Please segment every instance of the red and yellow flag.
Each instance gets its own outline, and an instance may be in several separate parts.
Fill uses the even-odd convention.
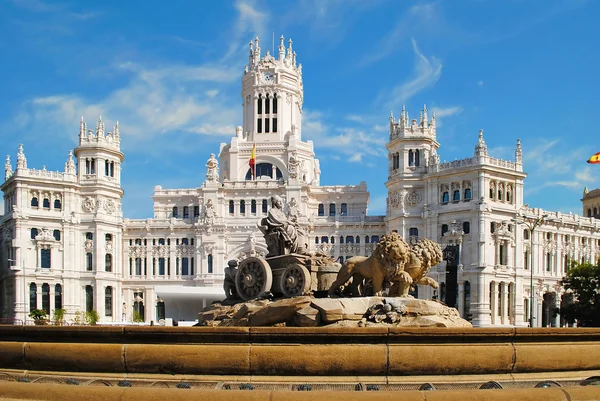
[[[600,152],[599,152],[595,154],[588,159],[587,163],[594,164],[600,164]]]
[[[251,153],[250,159],[249,162],[249,166],[251,170],[252,177],[254,177],[255,173],[255,169],[256,153],[256,144],[254,143]]]

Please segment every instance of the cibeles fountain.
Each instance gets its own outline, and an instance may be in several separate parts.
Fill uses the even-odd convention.
[[[431,267],[443,261],[440,245],[426,238],[410,245],[395,232],[383,236],[370,256],[355,256],[340,264],[327,255],[308,252],[307,235],[297,223],[297,216],[283,211],[283,200],[278,196],[272,196],[272,206],[267,216],[258,221],[257,228],[262,234],[267,245],[268,255],[251,255],[239,261],[229,261],[224,285],[225,301],[204,308],[198,315],[198,326],[223,326],[370,327],[471,327],[470,323],[461,318],[458,311],[434,300],[415,299],[410,294],[410,289],[417,285],[427,285],[437,288],[439,284],[427,275]]]

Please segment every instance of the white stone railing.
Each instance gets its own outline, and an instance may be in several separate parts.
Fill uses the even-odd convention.
[[[485,164],[488,164],[509,169],[512,170],[516,170],[516,163],[509,161],[497,158],[489,157],[487,157],[487,163]]]
[[[456,160],[451,162],[441,163],[439,166],[439,170],[444,170],[461,167],[470,166],[474,164],[474,159],[472,158],[464,158],[466,159]]]
[[[45,179],[60,181],[77,181],[77,176],[73,174],[67,174],[63,172],[55,171],[51,171],[44,169],[37,169],[29,168],[25,169],[19,168],[11,175],[17,177],[22,176],[37,177],[41,177]]]

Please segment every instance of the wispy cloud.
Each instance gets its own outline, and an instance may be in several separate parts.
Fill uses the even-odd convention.
[[[372,47],[373,50],[367,54],[365,58],[359,62],[359,66],[366,66],[381,60],[396,51],[402,42],[409,38],[413,37],[420,33],[424,29],[429,30],[433,30],[440,25],[442,19],[440,14],[438,2],[429,2],[431,3],[418,4],[411,7],[403,15],[396,19],[396,22],[391,30],[381,38],[379,42]]]
[[[147,144],[161,136],[173,136],[180,132],[216,136],[235,136],[235,127],[234,123],[239,115],[239,108],[233,100],[224,96],[218,96],[219,90],[214,88],[236,82],[240,75],[232,69],[224,68],[218,69],[209,65],[193,66],[177,65],[161,66],[153,68],[132,62],[118,65],[117,69],[131,76],[125,85],[107,93],[105,97],[98,99],[90,99],[78,94],[63,94],[35,98],[25,103],[23,109],[18,116],[18,121],[22,127],[38,128],[51,122],[71,138],[80,116],[84,116],[92,125],[101,113],[113,125],[116,119],[121,119],[121,131],[127,138],[122,142],[136,147]]]
[[[267,12],[258,10],[266,10],[266,7],[259,7],[255,1],[251,0],[236,0],[235,7],[238,13],[237,21],[233,25],[233,30],[230,34],[229,40],[231,45],[222,60],[229,60],[235,54],[243,48],[247,43],[246,41],[248,37],[259,36],[264,40],[267,39],[266,30],[266,26],[270,16]]]
[[[420,50],[414,37],[412,40],[413,51],[415,55],[415,60],[414,69],[411,77],[392,88],[390,92],[379,95],[386,100],[386,106],[391,110],[396,109],[416,94],[433,85],[439,80],[442,72],[442,65],[439,59],[432,56],[428,58]]]

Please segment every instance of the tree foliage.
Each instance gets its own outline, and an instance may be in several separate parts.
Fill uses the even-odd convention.
[[[573,293],[573,302],[561,305],[560,312],[567,322],[572,323],[576,321],[579,327],[600,327],[600,262],[595,265],[589,264],[579,264],[574,262],[572,267],[560,283],[568,293]]]

